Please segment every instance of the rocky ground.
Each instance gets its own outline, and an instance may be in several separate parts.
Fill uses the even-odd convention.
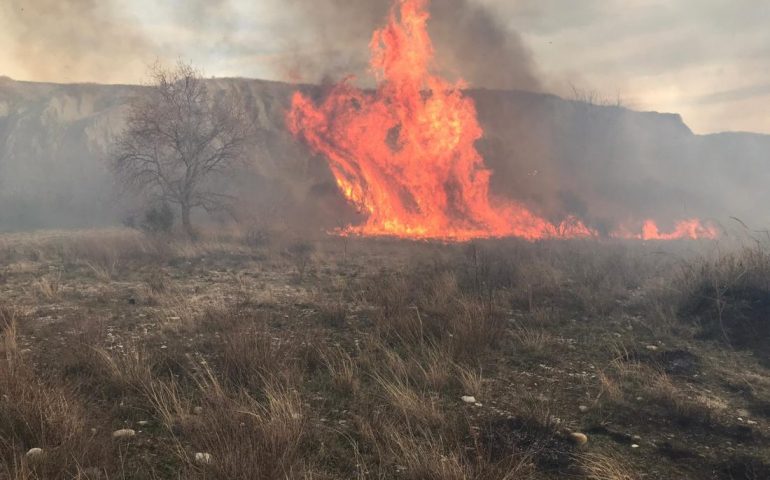
[[[22,479],[95,478],[514,479],[586,478],[597,479],[770,479],[770,255],[761,245],[748,248],[692,242],[661,243],[484,241],[461,245],[334,237],[302,238],[286,234],[210,236],[195,244],[123,230],[0,235],[0,478]]]

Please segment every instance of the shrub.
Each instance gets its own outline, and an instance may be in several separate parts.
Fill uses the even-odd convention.
[[[175,216],[170,206],[165,202],[159,205],[153,205],[145,212],[143,221],[141,226],[144,231],[152,233],[165,233],[170,231],[175,222]]]

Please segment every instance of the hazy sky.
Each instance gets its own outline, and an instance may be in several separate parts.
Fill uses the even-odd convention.
[[[467,0],[486,5],[503,26],[518,33],[531,54],[535,69],[545,90],[568,96],[572,85],[613,102],[618,97],[631,108],[681,113],[690,127],[698,133],[738,130],[770,133],[770,2],[763,0]],[[300,0],[137,0],[133,2],[113,0],[0,0],[0,74],[23,80],[134,83],[143,81],[147,65],[156,60],[188,59],[203,69],[207,75],[314,80],[318,78],[303,78],[302,63],[316,57],[329,59],[328,72],[335,76],[353,65],[349,52],[364,55],[367,38],[347,37],[344,45],[329,46],[335,30],[358,20],[313,11],[313,2]],[[342,9],[359,0],[326,0]],[[360,24],[369,29],[370,18]],[[452,67],[462,75],[462,65]],[[332,27],[318,29],[319,22]]]

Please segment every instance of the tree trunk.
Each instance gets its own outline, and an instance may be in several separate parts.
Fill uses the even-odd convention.
[[[181,214],[182,224],[185,232],[191,240],[197,240],[197,235],[191,223],[190,218],[190,207],[185,204],[181,204]]]

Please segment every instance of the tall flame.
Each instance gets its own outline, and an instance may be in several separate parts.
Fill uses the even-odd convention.
[[[433,238],[462,241],[473,238],[515,236],[532,240],[541,238],[592,236],[597,233],[575,218],[568,218],[558,226],[535,214],[522,205],[508,200],[491,198],[489,188],[490,173],[474,144],[483,134],[473,101],[462,94],[463,82],[453,84],[431,73],[434,50],[427,29],[427,0],[396,0],[386,26],[374,33],[370,44],[372,69],[378,80],[376,92],[366,92],[353,87],[349,79],[334,87],[328,96],[318,105],[300,92],[295,93],[287,120],[288,126],[293,135],[306,141],[312,149],[328,158],[330,168],[341,191],[368,218],[362,226],[349,227],[348,231],[365,235],[387,235],[411,238]]]

